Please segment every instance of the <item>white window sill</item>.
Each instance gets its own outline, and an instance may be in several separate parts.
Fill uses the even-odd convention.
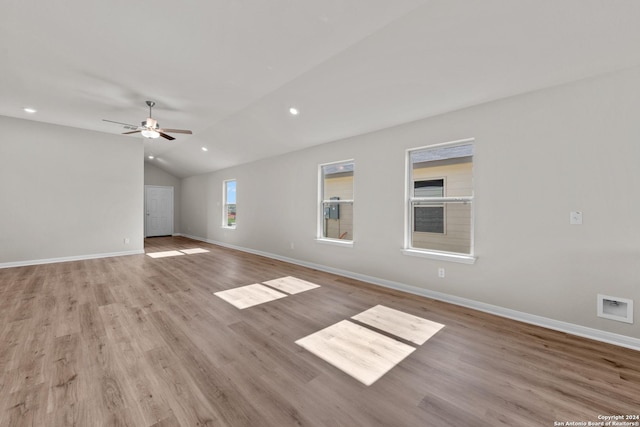
[[[222,229],[233,230],[237,229],[236,228],[236,226],[221,226]]]
[[[334,239],[320,238],[316,238],[316,242],[326,244],[345,247],[353,247],[354,244],[353,241],[349,241]]]
[[[456,254],[452,253],[421,250],[413,249],[403,249],[402,252],[406,255],[419,257],[460,263],[467,264],[474,264],[477,258],[469,255]]]

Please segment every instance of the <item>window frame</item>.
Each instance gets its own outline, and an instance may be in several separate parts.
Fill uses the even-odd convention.
[[[324,223],[325,218],[324,213],[324,208],[325,204],[338,204],[338,206],[345,204],[350,204],[355,214],[355,159],[348,159],[339,161],[324,163],[318,165],[318,178],[317,215],[317,223],[316,242],[325,243],[341,246],[350,247],[354,246],[355,236],[355,221],[351,223],[353,237],[349,240],[343,240],[338,238],[324,237],[325,230]],[[353,164],[353,175],[352,190],[353,198],[351,199],[329,200],[331,199],[324,200],[324,167],[329,166],[336,166],[343,164]]]
[[[472,167],[471,196],[446,197],[446,181],[445,179],[444,197],[427,198],[414,196],[414,187],[412,153],[425,150],[455,147],[465,145],[476,145],[475,138],[464,139],[418,147],[410,148],[405,151],[405,191],[404,214],[404,245],[402,252],[406,255],[469,264],[474,264],[476,260],[474,231],[475,217],[475,197],[474,172],[476,161],[475,148],[472,158]],[[469,233],[470,243],[470,253],[451,252],[432,249],[413,247],[413,239],[414,217],[413,209],[415,203],[421,201],[432,203],[440,203],[444,205],[445,221],[445,236],[446,234],[446,203],[470,203],[470,229]]]
[[[222,228],[234,230],[237,226],[237,192],[236,195],[236,203],[228,204],[227,184],[231,182],[235,182],[237,191],[237,179],[227,179],[222,181],[222,217],[221,226]],[[232,225],[228,225],[228,206],[233,204],[236,208],[236,222]]]

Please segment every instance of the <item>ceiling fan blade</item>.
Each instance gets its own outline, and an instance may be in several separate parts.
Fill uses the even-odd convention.
[[[169,135],[164,133],[159,130],[156,130],[162,137],[168,140],[175,140],[175,138]]]
[[[192,131],[190,130],[172,129],[169,129],[161,128],[163,129],[159,129],[159,131],[171,133],[177,133],[188,134],[192,134]]]
[[[139,127],[138,126],[125,123],[114,121],[109,120],[105,119],[102,119],[103,121],[113,123],[119,124],[132,127],[135,128]]]
[[[142,131],[140,130],[136,130],[134,131],[126,132],[122,133],[123,135],[137,133]]]

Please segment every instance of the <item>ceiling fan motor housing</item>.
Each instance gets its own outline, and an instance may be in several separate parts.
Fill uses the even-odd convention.
[[[142,122],[142,126],[148,128],[154,129],[158,129],[160,127],[159,126],[158,122],[154,119],[150,117],[145,120],[147,121]]]

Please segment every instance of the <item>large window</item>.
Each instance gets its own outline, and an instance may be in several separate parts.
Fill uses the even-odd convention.
[[[224,180],[223,183],[223,203],[222,222],[222,226],[228,228],[236,228],[236,180]]]
[[[320,165],[320,193],[318,234],[319,239],[346,242],[353,242],[353,236],[354,166],[354,161],[343,161],[335,163]]]
[[[472,259],[473,255],[473,140],[466,140],[454,143],[437,145],[409,150],[407,159],[408,165],[407,193],[408,198],[406,242],[405,247],[411,251],[446,256],[461,259]]]

